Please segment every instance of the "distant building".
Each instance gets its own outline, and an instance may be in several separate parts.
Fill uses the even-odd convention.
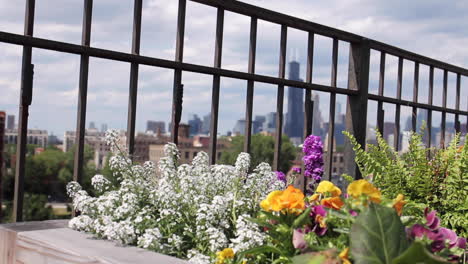
[[[323,122],[320,109],[320,99],[319,95],[312,92],[312,97],[314,105],[313,106],[313,111],[312,130],[312,134],[319,136],[320,135],[323,139],[325,135],[324,130],[322,126]]]
[[[106,132],[108,129],[108,125],[106,123],[102,123],[104,124],[101,124],[101,132]]]
[[[190,125],[190,136],[194,136],[200,134],[202,130],[203,121],[199,118],[197,114],[195,114],[188,120],[188,124]]]
[[[207,136],[198,135],[191,138],[187,137],[183,137],[179,133],[179,142],[178,147],[180,154],[179,164],[184,164],[191,163],[198,153],[202,151],[208,153],[209,151],[209,146],[210,138]],[[164,143],[157,143],[149,146],[149,160],[157,163],[164,154]],[[220,159],[223,152],[229,147],[230,143],[227,139],[219,138],[217,142],[217,159]]]
[[[233,135],[245,135],[246,123],[245,119],[239,119],[241,120],[237,120],[235,125],[232,131]]]
[[[252,124],[253,134],[255,134],[259,133],[263,131],[263,127],[266,120],[266,117],[261,115],[257,115],[254,120]]]
[[[201,132],[203,134],[208,134],[210,133],[211,119],[211,113],[209,113],[203,117],[203,122]]]
[[[15,116],[13,115],[8,115],[7,118],[6,129],[12,130],[15,129]]]
[[[95,122],[91,121],[89,124],[88,130],[89,129],[96,129],[96,127]]]
[[[105,132],[98,131],[97,129],[87,129],[85,132],[85,144],[92,148],[94,151],[94,164],[97,169],[103,169],[107,161],[107,157],[110,151],[110,147],[106,143],[105,136]],[[66,152],[70,151],[75,144],[76,140],[76,131],[66,131],[64,136],[63,145],[63,151]],[[121,136],[125,136],[124,132],[121,132]]]
[[[25,143],[29,144],[38,145],[39,147],[46,148],[48,144],[48,134],[47,130],[32,129],[28,129],[27,134],[27,142]],[[6,144],[17,144],[18,140],[18,130],[16,129],[6,129],[5,133],[5,137],[4,140]]]
[[[265,117],[265,121],[263,125],[263,131],[269,133],[275,133],[276,127],[276,112],[269,112]]]
[[[300,88],[288,87],[288,101],[285,126],[284,127],[284,131],[287,136],[292,139],[296,137],[297,141],[303,141],[304,125],[304,91]],[[302,81],[299,77],[300,65],[297,61],[291,61],[289,64],[289,80]]]
[[[56,135],[52,134],[48,136],[48,145],[53,146],[59,145],[63,143]]]
[[[165,124],[165,122],[163,121],[155,121],[149,120],[147,121],[146,130],[148,132],[152,132],[155,134],[159,133],[164,134],[166,133]]]

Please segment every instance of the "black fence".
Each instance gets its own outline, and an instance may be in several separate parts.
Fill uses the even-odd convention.
[[[92,20],[93,0],[84,0],[84,7],[81,45],[74,44],[33,37],[35,0],[26,0],[24,35],[0,32],[0,42],[23,46],[20,107],[14,198],[14,221],[22,221],[26,145],[29,107],[32,101],[33,79],[32,49],[36,48],[80,55],[79,88],[76,135],[77,148],[74,167],[74,180],[81,182],[82,178],[89,62],[90,57],[131,63],[128,107],[127,142],[130,155],[134,152],[139,65],[155,66],[174,70],[173,101],[172,105],[171,140],[177,144],[179,123],[181,118],[183,86],[181,82],[184,71],[213,75],[209,156],[212,164],[216,162],[216,154],[220,82],[220,77],[229,77],[247,81],[247,88],[245,117],[246,121],[244,151],[249,152],[251,143],[252,121],[254,87],[257,82],[277,85],[277,94],[275,148],[273,167],[277,169],[280,158],[283,118],[283,102],[285,86],[301,88],[305,90],[305,101],[304,136],[312,133],[312,108],[311,91],[327,92],[330,96],[329,113],[328,142],[333,142],[336,96],[343,95],[347,96],[346,129],[355,135],[359,143],[366,146],[367,114],[369,101],[377,102],[377,126],[380,131],[384,131],[384,103],[395,105],[395,119],[394,138],[399,139],[401,106],[412,107],[412,129],[416,130],[418,109],[425,109],[427,113],[427,124],[431,126],[433,110],[442,112],[441,135],[441,143],[445,137],[446,114],[450,113],[455,115],[455,129],[458,133],[461,129],[460,120],[468,117],[468,111],[460,110],[461,76],[468,76],[468,70],[357,35],[233,0],[188,0],[217,8],[217,18],[213,67],[209,67],[183,62],[185,21],[187,0],[178,0],[178,13],[175,60],[168,60],[140,55],[140,45],[142,10],[142,0],[134,0],[134,11],[132,45],[131,51],[127,53],[91,47],[90,43]],[[244,72],[223,69],[221,62],[222,55],[224,18],[225,10],[250,17],[250,33],[248,71]],[[255,74],[256,56],[257,24],[259,19],[281,25],[280,49],[278,71],[278,77]],[[288,27],[306,32],[308,36],[308,49],[305,81],[287,80],[285,75]],[[315,84],[312,78],[314,55],[314,35],[326,36],[333,39],[331,74],[331,85]],[[398,60],[397,93],[396,98],[384,96],[385,59],[387,54],[396,56]],[[337,87],[338,46],[339,40],[349,43],[348,87]],[[414,62],[414,77],[413,100],[402,100],[403,59]],[[371,49],[380,52],[380,78],[378,94],[369,94],[369,74]],[[428,103],[418,103],[419,65],[429,66],[429,94]],[[433,105],[434,85],[434,72],[435,68],[443,70],[442,106]],[[447,107],[447,76],[449,72],[456,74],[456,103],[453,109]],[[326,166],[327,176],[331,178],[333,143],[327,144]],[[355,172],[356,178],[361,177],[353,161],[352,150],[345,154],[348,172]],[[394,140],[394,147],[398,149],[399,140]],[[427,143],[431,146],[431,135]]]

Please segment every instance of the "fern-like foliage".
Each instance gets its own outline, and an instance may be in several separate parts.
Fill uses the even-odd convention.
[[[438,211],[444,225],[456,231],[464,237],[468,237],[468,146],[460,146],[460,135],[456,135],[447,148],[425,148],[421,133],[411,133],[408,151],[401,155],[385,142],[381,134],[377,132],[377,145],[368,144],[365,151],[352,134],[344,132],[350,141],[355,152],[355,160],[364,178],[372,181],[388,197],[395,196],[401,192],[411,203],[408,209],[413,210],[421,210],[426,206]],[[465,141],[468,142],[468,135]]]

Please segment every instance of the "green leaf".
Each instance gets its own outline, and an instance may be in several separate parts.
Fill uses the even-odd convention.
[[[404,252],[398,257],[393,260],[392,264],[412,264],[416,263],[435,264],[441,264],[450,263],[439,257],[435,255],[430,253],[424,245],[420,242],[415,242]]]
[[[326,259],[327,258],[323,255],[311,254],[301,254],[303,255],[299,255],[292,258],[292,263],[295,264],[323,264]]]
[[[404,227],[399,217],[393,209],[372,203],[371,203],[368,210],[362,213],[357,217],[356,221],[352,226],[350,236],[351,244],[350,249],[355,263],[389,264],[395,258],[405,251],[409,246]]]
[[[265,253],[273,253],[281,255],[283,255],[284,252],[277,248],[273,246],[265,245],[266,246],[262,246],[251,249],[244,251],[240,252],[239,255],[241,258],[245,256],[246,255],[251,255],[249,254],[257,255]]]
[[[309,207],[299,216],[295,219],[292,225],[292,228],[296,228],[301,227],[306,224],[310,221],[310,214],[311,208]]]

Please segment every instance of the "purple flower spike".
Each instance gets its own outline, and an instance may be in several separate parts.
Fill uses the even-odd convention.
[[[304,154],[303,159],[305,169],[304,172],[305,177],[310,178],[314,180],[318,183],[321,179],[324,171],[323,170],[324,161],[323,160],[323,145],[319,136],[311,135],[304,140],[303,149]]]
[[[301,168],[299,167],[294,167],[293,170],[294,173],[300,174],[301,172]]]
[[[278,180],[283,182],[286,183],[287,181],[286,175],[283,172],[279,171],[274,172],[276,173],[277,179]]]

